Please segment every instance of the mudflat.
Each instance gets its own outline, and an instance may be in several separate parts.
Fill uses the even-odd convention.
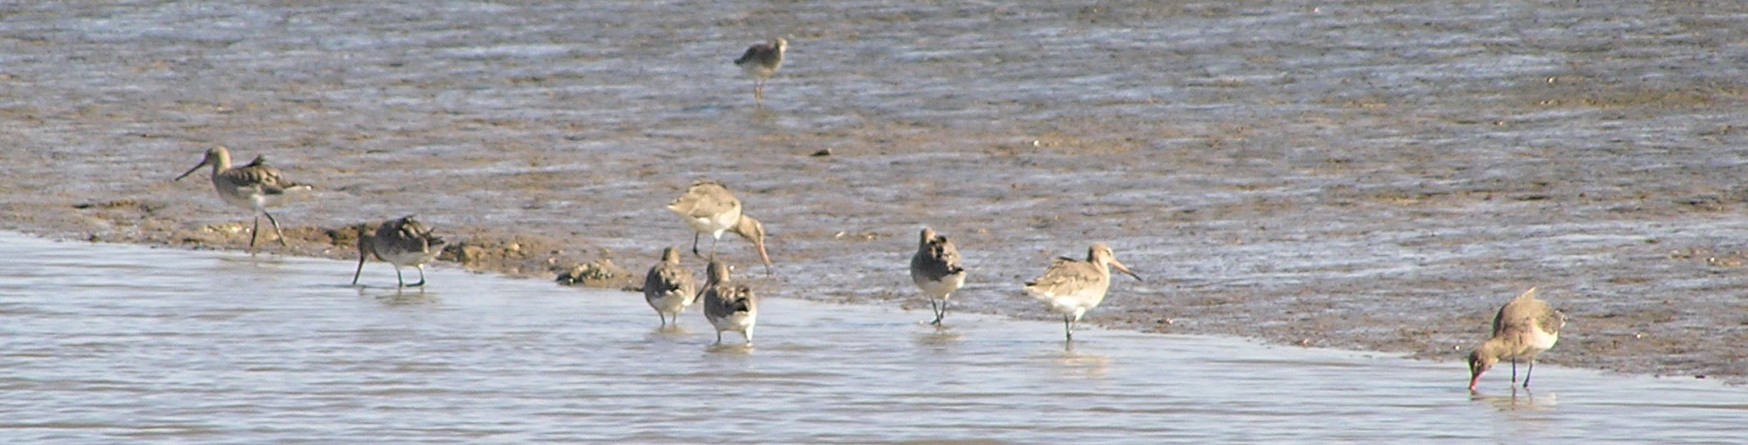
[[[476,270],[544,278],[577,273],[590,285],[617,287],[655,262],[663,246],[690,246],[693,233],[663,206],[696,179],[727,183],[769,230],[777,274],[764,277],[749,244],[726,237],[718,249],[763,295],[870,304],[928,307],[904,270],[921,226],[934,227],[959,245],[970,274],[953,310],[1049,318],[1019,287],[1057,256],[1083,256],[1091,243],[1104,242],[1148,282],[1120,278],[1086,323],[1144,331],[1236,335],[1289,344],[1370,349],[1454,361],[1485,338],[1495,308],[1531,286],[1571,320],[1543,362],[1647,374],[1741,378],[1748,374],[1748,318],[1743,134],[1747,4],[1601,1],[1518,4],[1426,2],[1073,2],[926,4],[836,0],[818,2],[509,4],[390,1],[359,4],[53,3],[0,5],[0,124],[5,134],[0,227],[58,238],[223,249],[246,245],[250,214],[219,202],[204,174],[171,182],[212,146],[227,145],[240,163],[264,153],[288,178],[316,186],[275,210],[291,246],[263,242],[268,253],[352,257],[356,226],[414,213],[453,243],[444,260]],[[748,46],[780,35],[789,39],[788,60],[755,108],[751,81],[729,62]]]

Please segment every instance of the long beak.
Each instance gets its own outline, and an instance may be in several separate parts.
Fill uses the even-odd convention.
[[[754,244],[760,255],[767,272],[767,275],[773,275],[772,263],[762,240],[754,240]]]
[[[1124,265],[1114,259],[1111,261],[1111,265],[1120,271],[1132,277],[1141,282],[1146,282],[1141,277],[1131,271]]]
[[[1482,375],[1479,373],[1475,373],[1472,377],[1468,387],[1469,391],[1475,391],[1477,387],[1479,378]]]
[[[209,165],[209,163],[207,160],[203,160],[203,161],[190,169],[184,173],[176,177],[173,181],[178,181],[200,169]]]

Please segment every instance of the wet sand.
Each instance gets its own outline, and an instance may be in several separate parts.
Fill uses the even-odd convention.
[[[246,212],[224,206],[201,177],[170,182],[212,145],[227,145],[240,162],[264,153],[292,179],[318,187],[276,211],[292,245],[265,244],[269,253],[351,257],[350,226],[415,213],[457,245],[446,259],[476,270],[550,279],[590,261],[641,274],[665,245],[689,245],[692,232],[661,207],[692,181],[707,178],[728,183],[771,232],[777,277],[748,276],[778,296],[927,308],[903,271],[918,227],[931,225],[959,243],[972,274],[954,309],[1044,319],[1051,316],[1018,290],[1056,255],[1079,256],[1100,240],[1149,282],[1120,279],[1087,323],[1152,332],[1240,335],[1289,344],[1370,349],[1452,361],[1482,339],[1495,307],[1532,285],[1572,319],[1546,362],[1643,374],[1740,378],[1748,374],[1748,302],[1744,302],[1744,171],[1742,34],[1748,6],[1594,2],[1523,5],[1284,2],[1264,4],[1113,2],[1025,5],[894,5],[881,2],[835,1],[751,5],[614,3],[517,5],[384,2],[366,6],[142,3],[121,7],[79,3],[0,6],[0,113],[7,173],[0,181],[0,227],[53,237],[234,250],[248,243]],[[779,34],[790,36],[789,62],[766,88],[766,108],[754,108],[750,82],[729,63],[746,45]],[[751,268],[757,256],[745,242],[725,238],[723,256]]]

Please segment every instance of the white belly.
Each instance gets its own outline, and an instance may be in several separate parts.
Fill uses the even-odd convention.
[[[651,307],[663,313],[676,314],[683,312],[686,307],[693,303],[696,295],[688,295],[682,292],[675,291],[658,295],[653,298],[646,298]]]
[[[1102,286],[1092,285],[1071,292],[1060,294],[1053,292],[1039,292],[1028,290],[1032,297],[1043,303],[1051,310],[1062,314],[1078,315],[1099,305],[1107,293],[1108,282]]]
[[[768,68],[754,61],[750,61],[740,66],[744,74],[752,78],[760,80],[767,79],[773,75],[781,65],[780,62],[777,66]]]
[[[416,266],[428,263],[435,257],[435,252],[412,251],[402,252],[379,252],[376,253],[383,261],[399,266]]]
[[[702,233],[710,234],[714,237],[719,238],[722,233],[738,222],[739,215],[732,212],[726,212],[722,214],[704,217],[697,217],[689,216],[685,217],[685,221],[696,231]]]
[[[256,211],[260,211],[269,204],[267,198],[262,194],[258,193],[256,189],[251,187],[231,187],[220,183],[219,187],[229,187],[228,190],[221,189],[218,194],[226,203],[239,208]]]
[[[756,316],[749,313],[738,312],[728,316],[717,318],[711,320],[714,327],[719,331],[731,331],[744,332],[755,324],[756,320]]]
[[[913,276],[913,280],[920,289],[927,295],[932,298],[946,299],[953,292],[962,287],[965,279],[965,273],[962,272],[957,274],[946,276],[940,281],[935,281],[929,280],[920,276]]]

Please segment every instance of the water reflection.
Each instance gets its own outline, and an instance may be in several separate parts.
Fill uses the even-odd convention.
[[[1058,355],[1053,360],[1060,375],[1065,378],[1086,379],[1101,379],[1108,376],[1112,361],[1110,357],[1094,353],[1084,352],[1076,352],[1071,348]]]
[[[397,290],[392,292],[360,292],[361,295],[374,299],[388,306],[434,305],[440,302],[437,293],[433,292],[428,293],[422,290],[410,291]]]
[[[1514,385],[1510,387],[1509,395],[1501,395],[1489,396],[1477,391],[1470,396],[1472,400],[1488,404],[1501,411],[1529,411],[1552,410],[1557,404],[1556,395],[1552,392],[1546,392],[1539,394],[1527,389],[1522,389]]]

